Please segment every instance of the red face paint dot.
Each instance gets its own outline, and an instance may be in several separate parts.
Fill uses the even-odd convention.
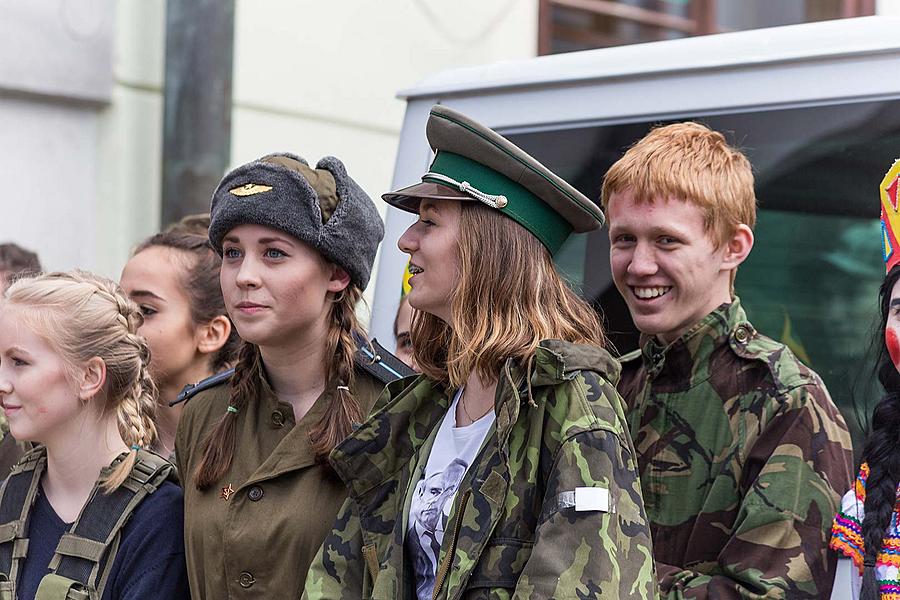
[[[900,341],[895,330],[889,327],[888,327],[885,332],[886,347],[893,364],[898,371],[900,371]]]

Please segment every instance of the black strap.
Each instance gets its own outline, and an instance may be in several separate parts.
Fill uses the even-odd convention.
[[[415,375],[415,371],[383,347],[374,338],[369,342],[360,336],[354,336],[357,342],[358,348],[355,359],[356,366],[368,373],[385,385],[402,378]]]
[[[358,368],[368,373],[385,385],[393,381],[416,374],[416,372],[378,343],[375,339],[368,341],[361,335],[354,333],[354,339],[357,344],[357,352],[355,356],[355,363]],[[174,401],[170,402],[169,407],[186,401],[199,393],[229,380],[235,372],[232,368],[205,379],[195,384],[187,384]]]
[[[107,550],[117,542],[119,533],[136,508],[146,496],[153,493],[168,479],[174,477],[174,467],[164,459],[150,452],[140,450],[131,473],[124,483],[111,493],[105,493],[98,484],[94,489],[77,521],[67,533],[62,536],[50,565],[51,570],[58,575],[79,582],[87,588],[96,590],[98,597],[102,595],[105,581],[99,581],[101,574],[108,570],[104,568],[113,557]]]
[[[230,379],[235,372],[234,367],[207,378],[195,384],[188,384],[184,387],[175,400],[169,402],[170,407],[188,400],[197,394],[205,390],[216,386]]]
[[[45,449],[39,446],[25,454],[20,462],[13,469],[0,490],[0,574],[14,584],[19,570],[14,567],[27,551],[28,521],[42,471],[46,463]]]

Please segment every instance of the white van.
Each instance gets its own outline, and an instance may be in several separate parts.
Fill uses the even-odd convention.
[[[877,185],[900,151],[900,18],[869,17],[683,39],[550,56],[440,73],[399,94],[408,101],[394,176],[394,189],[418,181],[433,157],[423,132],[429,109],[435,102],[454,107],[502,133],[590,197],[598,198],[604,171],[655,124],[681,120],[699,120],[720,131],[745,151],[754,165],[759,209],[755,249],[737,276],[736,288],[754,324],[763,332],[788,344],[800,357],[822,375],[853,432],[858,450],[861,439],[861,420],[879,395],[871,386],[874,375],[865,353],[877,313],[877,290],[883,276]],[[636,347],[637,335],[624,304],[613,286],[609,269],[607,232],[573,237],[556,257],[557,263],[587,299],[603,309],[611,339],[623,354]],[[413,217],[389,208],[372,315],[372,333],[385,342],[389,341],[406,259],[395,243]],[[842,599],[851,597],[839,581]]]

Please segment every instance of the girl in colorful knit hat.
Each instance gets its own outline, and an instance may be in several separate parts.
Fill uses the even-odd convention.
[[[880,323],[876,334],[877,346],[877,376],[886,393],[875,409],[871,421],[871,429],[863,450],[863,461],[854,486],[843,496],[841,509],[834,519],[830,547],[851,558],[854,564],[852,583],[853,600],[900,600],[900,524],[897,519],[900,508],[900,401],[900,288],[900,247],[897,237],[900,232],[900,214],[898,210],[898,189],[900,185],[900,159],[886,174],[880,186],[883,249],[887,272],[879,291]]]

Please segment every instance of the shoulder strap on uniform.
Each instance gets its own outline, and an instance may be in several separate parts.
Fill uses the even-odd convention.
[[[379,344],[375,338],[369,341],[354,332],[354,338],[357,344],[357,352],[355,358],[356,366],[368,373],[385,385],[393,381],[416,374],[416,372]]]
[[[38,446],[25,454],[20,461],[12,470],[0,490],[0,597],[15,598],[15,585],[21,560],[26,556],[28,548],[28,521],[37,492],[41,476],[46,464],[46,454],[43,446]]]
[[[357,352],[355,358],[355,365],[385,384],[417,373],[383,347],[374,339],[370,342],[360,335],[354,332],[354,338],[357,344]],[[199,393],[229,380],[235,372],[233,368],[205,379],[195,384],[186,385],[176,399],[169,404],[172,406],[184,402]]]
[[[620,363],[624,363],[633,361],[641,358],[642,354],[642,349],[638,348],[619,357],[618,360]]]
[[[70,580],[72,589],[89,591],[92,597],[101,597],[118,548],[121,530],[136,508],[147,496],[153,493],[167,480],[174,477],[174,468],[168,461],[149,451],[139,450],[134,466],[128,478],[115,490],[110,493],[105,493],[98,482],[81,513],[69,531],[62,536],[49,566],[54,576],[53,581],[56,585],[61,580]]]
[[[229,380],[235,372],[234,367],[225,371],[218,373],[195,384],[188,384],[184,387],[175,400],[169,402],[170,407],[188,400],[200,392],[218,385]]]

